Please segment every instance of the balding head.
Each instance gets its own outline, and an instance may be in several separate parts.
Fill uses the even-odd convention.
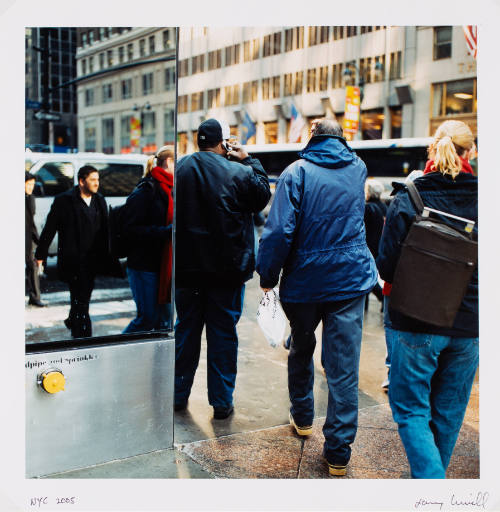
[[[336,136],[343,137],[343,132],[342,128],[338,122],[332,119],[324,118],[315,119],[312,123],[312,129],[311,127],[312,136],[319,135],[332,135]]]

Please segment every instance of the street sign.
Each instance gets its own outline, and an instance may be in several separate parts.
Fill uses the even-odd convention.
[[[37,120],[54,121],[58,121],[62,120],[60,115],[47,112],[43,112],[39,111],[34,114],[34,115]]]
[[[41,106],[41,102],[32,100],[26,99],[25,103],[25,107],[28,109],[40,109],[42,105]]]

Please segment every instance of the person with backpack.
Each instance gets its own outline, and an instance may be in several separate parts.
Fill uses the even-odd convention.
[[[391,358],[389,401],[410,466],[412,478],[444,478],[464,417],[478,363],[478,273],[476,265],[451,328],[428,322],[397,310],[394,296],[396,268],[405,245],[405,241],[416,216],[416,210],[407,185],[401,184],[388,210],[376,261],[381,277],[393,286],[389,301],[389,313],[394,335]],[[477,180],[467,159],[475,142],[470,128],[461,121],[449,120],[439,126],[429,147],[429,160],[422,176],[413,182],[425,207],[474,221],[473,237],[477,239],[478,197]],[[459,228],[460,222],[440,214],[440,219],[451,227]],[[423,304],[415,316],[421,316],[427,305]]]
[[[170,311],[172,272],[172,235],[173,205],[172,192],[174,176],[174,147],[164,145],[157,153],[149,158],[144,176],[128,198],[120,215],[121,231],[125,236],[127,248],[127,273],[130,286],[137,310],[136,316],[128,325],[122,333],[156,330],[171,327]]]

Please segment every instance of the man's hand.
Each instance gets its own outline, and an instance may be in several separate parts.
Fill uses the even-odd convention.
[[[239,160],[243,160],[249,156],[248,154],[239,142],[235,141],[230,141],[230,145],[232,149],[232,150],[228,152],[228,155],[233,157]]]
[[[261,288],[264,293],[266,293],[272,291],[272,288]]]

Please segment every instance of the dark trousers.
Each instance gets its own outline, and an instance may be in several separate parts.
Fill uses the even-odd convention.
[[[202,327],[206,326],[207,352],[207,382],[209,404],[215,407],[229,407],[233,405],[233,393],[236,381],[238,341],[236,326],[242,312],[245,285],[232,287],[218,288],[177,288],[175,295],[177,318],[175,326],[176,359],[175,366],[175,404],[187,403],[199,361],[201,346]]]
[[[344,464],[349,461],[351,450],[350,446],[355,438],[357,428],[358,406],[358,377],[365,295],[356,298],[333,302],[313,303],[290,303],[282,302],[283,309],[290,322],[292,339],[288,360],[288,382],[291,405],[291,413],[297,424],[306,426],[312,425],[314,417],[314,397],[313,393],[314,375],[313,357],[316,341],[314,332],[321,320],[323,324],[322,339],[322,363],[325,370],[329,392],[326,420],[323,429],[325,441],[323,454],[330,464]]]
[[[95,270],[83,267],[79,269],[78,273],[70,278],[69,285],[71,305],[68,321],[71,331],[72,338],[87,337],[92,336],[92,330],[91,321],[89,313],[89,305],[92,292],[94,287],[95,275]]]
[[[40,290],[39,271],[38,266],[32,254],[28,256],[27,255],[25,260],[26,268],[26,290],[28,294],[30,302],[40,302]]]

